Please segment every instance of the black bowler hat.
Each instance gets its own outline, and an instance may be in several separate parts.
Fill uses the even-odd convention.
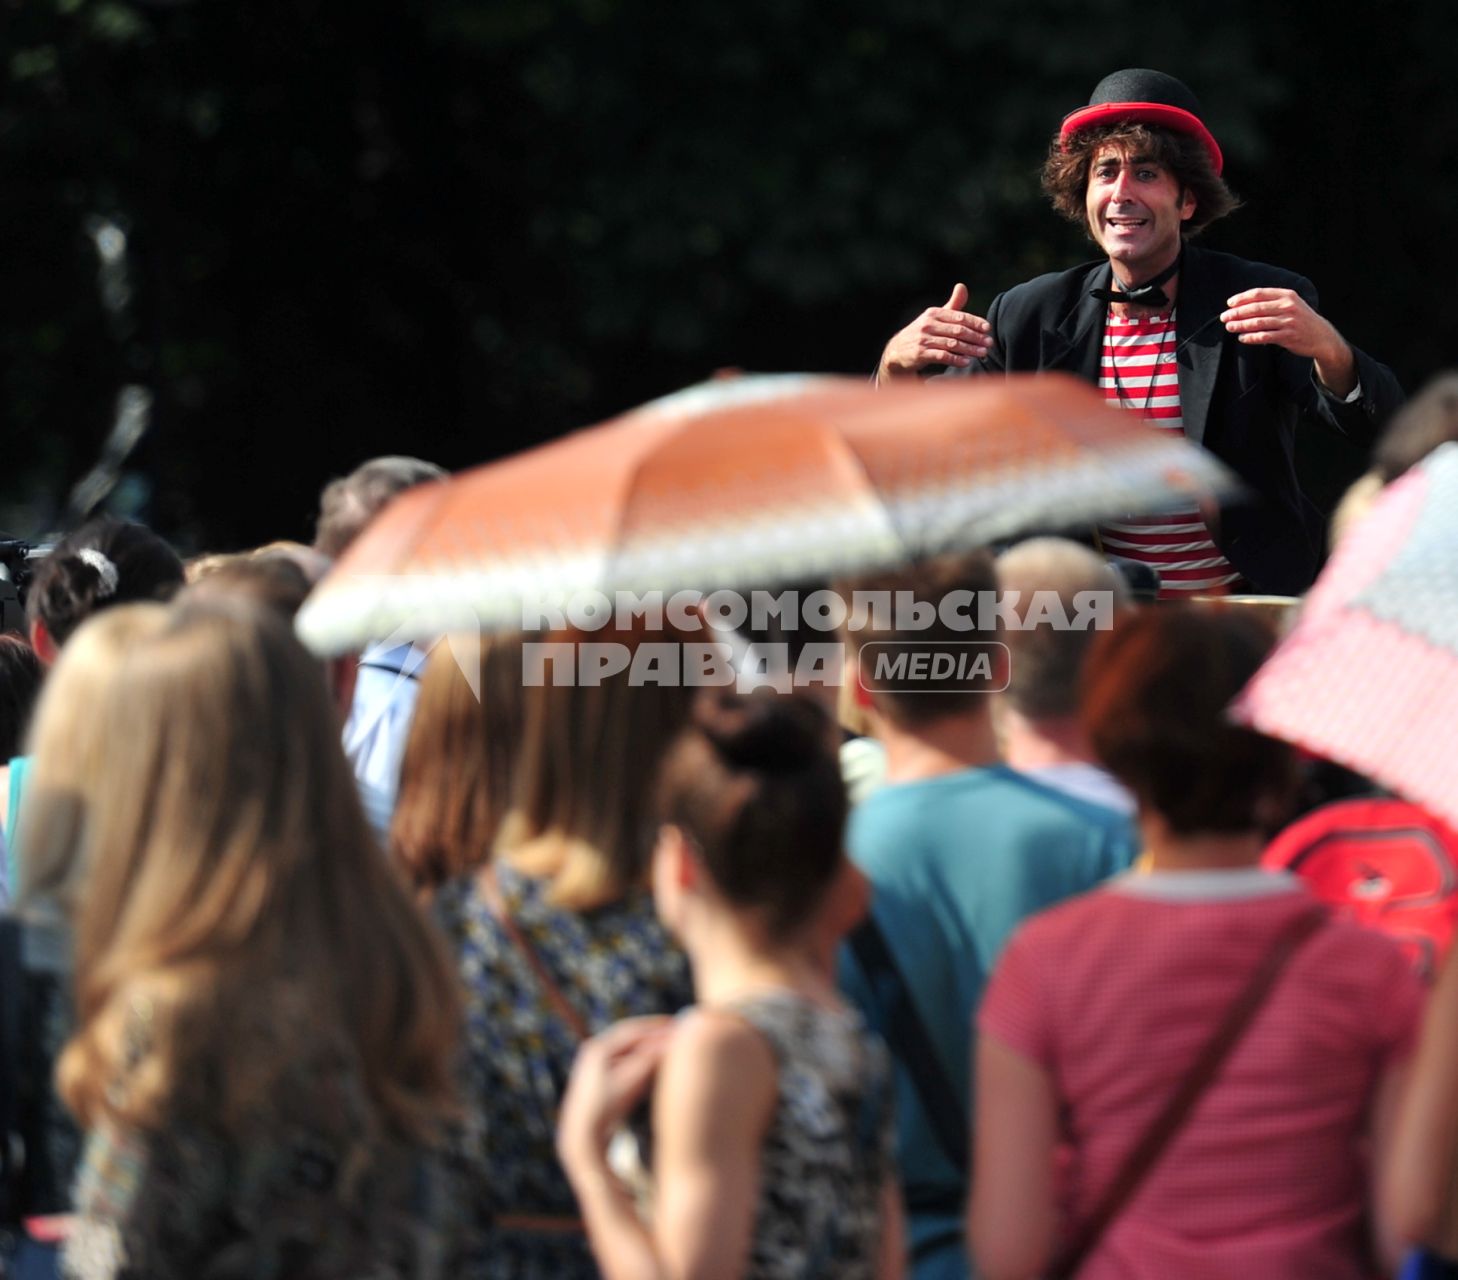
[[[1114,72],[1099,82],[1085,107],[1076,110],[1065,117],[1060,130],[1060,138],[1065,146],[1074,133],[1092,127],[1129,121],[1160,126],[1193,136],[1203,144],[1218,175],[1223,169],[1223,157],[1219,146],[1200,118],[1200,105],[1194,94],[1178,79],[1156,70],[1133,68]]]

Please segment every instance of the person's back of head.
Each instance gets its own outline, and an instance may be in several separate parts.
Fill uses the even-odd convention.
[[[1286,816],[1295,785],[1294,754],[1289,746],[1231,722],[1226,709],[1259,667],[1276,642],[1272,626],[1247,608],[1168,604],[1128,613],[1112,631],[1100,635],[1089,655],[1080,716],[1097,758],[1138,798],[1141,814],[1155,812],[1176,835],[1273,831]]]
[[[1026,540],[1005,551],[996,561],[998,588],[1021,625],[1006,628],[1001,638],[1009,650],[1008,686],[1002,695],[1009,706],[1030,721],[1061,719],[1077,715],[1080,678],[1086,654],[1099,630],[1111,627],[1116,611],[1128,605],[1128,590],[1118,572],[1092,550],[1066,539],[1048,537]]]
[[[245,553],[251,559],[268,561],[281,558],[294,564],[299,570],[311,587],[319,582],[330,568],[330,558],[311,546],[291,540],[276,540],[261,545]]]
[[[664,750],[688,717],[691,691],[678,682],[634,682],[630,668],[592,682],[575,680],[560,686],[551,678],[526,690],[523,739],[512,811],[501,831],[501,847],[524,872],[552,878],[551,901],[570,910],[587,910],[618,899],[632,889],[645,887],[651,846],[650,815],[652,785]],[[574,655],[582,644],[620,645],[634,655],[650,635],[640,624],[632,629],[566,630],[550,634],[548,643],[567,645]],[[654,635],[656,640],[674,642],[683,638],[671,631]]]
[[[1378,440],[1373,451],[1373,466],[1383,484],[1390,483],[1420,462],[1441,445],[1458,439],[1458,373],[1448,372],[1436,376],[1394,416]]]
[[[524,699],[521,636],[509,635],[455,638],[434,648],[426,664],[402,762],[399,790],[390,832],[392,857],[409,882],[419,891],[430,892],[450,878],[468,873],[488,862],[498,830],[511,805],[522,736]]]
[[[706,691],[695,704],[693,719],[677,738],[664,760],[657,796],[657,819],[685,837],[718,894],[732,908],[761,915],[772,938],[786,939],[814,922],[842,864],[847,800],[836,753],[831,746],[827,714],[804,695],[787,696],[764,691],[744,697],[727,691]]]
[[[363,463],[347,476],[333,480],[322,490],[314,549],[331,558],[337,558],[391,500],[399,494],[420,484],[445,478],[448,472],[436,464],[408,456],[383,456]]]
[[[858,679],[869,692],[874,710],[908,734],[956,716],[985,717],[989,712],[987,694],[1001,685],[1005,665],[998,659],[993,671],[911,680],[880,675],[888,665],[903,672],[913,669],[916,654],[932,655],[951,646],[984,645],[1002,640],[1002,630],[990,607],[997,587],[992,559],[984,550],[925,559],[906,567],[865,576],[840,586],[850,616],[845,634],[850,649],[847,679]],[[855,607],[858,595],[873,601],[870,610]],[[904,651],[908,661],[895,661]]]
[[[1436,376],[1395,414],[1379,437],[1373,449],[1371,468],[1352,483],[1339,501],[1329,520],[1328,539],[1330,549],[1334,549],[1365,517],[1376,503],[1386,486],[1420,463],[1439,447],[1458,440],[1458,373],[1448,372]]]
[[[210,1123],[245,1141],[250,1110],[312,1053],[333,1055],[359,1076],[383,1130],[401,1134],[423,1133],[439,1119],[450,1094],[450,1062],[456,1022],[455,992],[444,958],[371,836],[338,737],[321,669],[272,610],[240,602],[189,600],[172,607],[144,644],[130,645],[92,701],[107,768],[72,783],[82,796],[87,887],[78,911],[76,951],[78,1032],[64,1054],[58,1076],[62,1094],[85,1125],[107,1116],[148,1129],[180,1116]],[[146,1029],[152,1068],[130,1074],[126,1091],[115,1089],[128,1064],[138,998],[153,1010]]]
[[[13,633],[0,633],[0,766],[19,753],[41,683],[42,669],[36,654],[26,639]]]
[[[188,599],[247,599],[266,605],[291,622],[312,590],[312,584],[297,561],[292,557],[275,553],[240,553],[235,555],[213,557],[211,563],[189,582],[185,592]]]
[[[37,567],[27,597],[27,611],[37,652],[47,662],[86,619],[101,610],[125,603],[168,600],[184,583],[184,566],[174,550],[161,538],[141,524],[106,515],[88,521],[61,539]]]

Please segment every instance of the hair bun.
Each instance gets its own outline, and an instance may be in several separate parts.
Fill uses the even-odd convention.
[[[745,696],[725,690],[707,693],[696,704],[693,720],[724,762],[737,769],[759,771],[791,771],[807,767],[826,752],[827,718],[819,706],[802,696],[778,694],[768,690]]]

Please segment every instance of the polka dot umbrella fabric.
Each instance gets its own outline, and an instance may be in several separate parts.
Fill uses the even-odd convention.
[[[584,592],[768,589],[893,565],[929,553],[980,546],[1033,527],[1072,527],[1118,513],[1159,511],[1188,501],[1190,492],[1228,496],[1236,489],[1230,473],[1197,446],[1147,430],[1135,417],[1110,410],[1098,392],[1067,374],[931,381],[928,385],[876,389],[859,379],[805,376],[727,379],[688,389],[602,425],[400,496],[349,549],[300,612],[298,632],[318,653],[344,652],[381,639],[425,639],[451,631],[518,627],[542,621]]]
[[[1458,444],[1449,444],[1386,489],[1370,513],[1346,536],[1311,592],[1296,624],[1232,707],[1235,719],[1359,771],[1458,826],[1458,752],[1453,749],[1454,726],[1458,726]]]

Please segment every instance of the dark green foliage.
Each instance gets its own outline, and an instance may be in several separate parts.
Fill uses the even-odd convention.
[[[31,503],[17,518],[44,521],[99,449],[120,384],[140,380],[156,392],[153,429],[133,462],[156,486],[146,514],[167,532],[209,547],[307,535],[320,484],[376,452],[413,452],[458,468],[603,417],[723,367],[867,371],[892,328],[966,279],[976,309],[1012,281],[1089,257],[1089,246],[1044,207],[1036,174],[1048,136],[1107,69],[1152,64],[1182,75],[1201,96],[1247,207],[1208,241],[1310,273],[1338,324],[1416,381],[1452,359],[1453,320],[1429,311],[1418,283],[1444,277],[1458,176],[1440,157],[1458,119],[1448,68],[1458,12],[1434,6],[1424,27],[1397,20],[1365,33],[1239,0],[1216,27],[1196,26],[1193,12],[1124,0],[998,4],[692,0],[675,5],[607,0],[293,0],[0,0],[5,25],[0,106],[0,231],[6,288],[0,328],[1,504]],[[132,301],[124,321],[102,309],[88,218],[110,216],[129,231]],[[1429,111],[1442,135],[1402,118],[1412,102]]]

